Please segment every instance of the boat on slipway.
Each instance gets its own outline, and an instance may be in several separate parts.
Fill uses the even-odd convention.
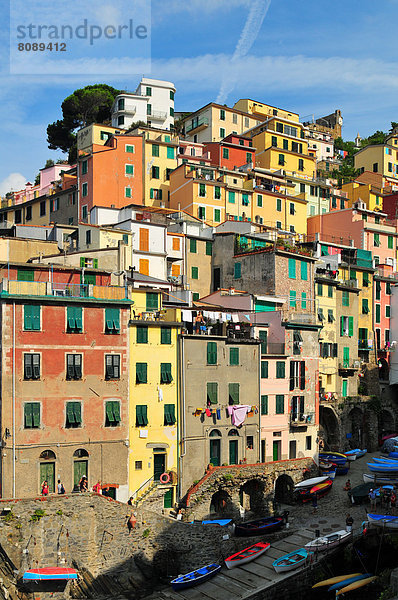
[[[300,549],[285,555],[278,559],[273,562],[273,566],[276,572],[279,573],[288,571],[296,569],[305,564],[310,554],[310,552],[305,548],[300,548]]]
[[[63,567],[48,567],[46,568],[42,568],[32,569],[25,571],[22,578],[24,582],[29,582],[27,581],[36,582],[48,581],[75,580],[78,578],[76,570],[71,568]]]
[[[348,532],[345,530],[339,530],[339,531],[331,533],[327,535],[319,537],[305,544],[306,549],[312,552],[316,551],[321,552],[329,550],[344,543],[350,539],[352,535],[352,532]]]
[[[184,575],[180,575],[171,582],[172,589],[176,591],[184,589],[195,586],[206,581],[218,573],[221,569],[221,565],[214,563],[200,568],[196,570],[190,572]]]
[[[225,564],[229,570],[230,569],[240,566],[249,562],[260,556],[270,548],[270,544],[263,542],[259,542],[234,554],[225,559]]]
[[[275,531],[281,528],[284,522],[284,517],[274,516],[276,517],[264,517],[264,518],[246,522],[242,522],[235,525],[235,535],[239,537],[262,535],[270,532]]]

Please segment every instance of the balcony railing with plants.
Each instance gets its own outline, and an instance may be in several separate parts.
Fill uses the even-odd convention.
[[[315,412],[311,412],[301,413],[302,412],[292,410],[290,413],[290,425],[293,427],[301,427],[315,424]]]

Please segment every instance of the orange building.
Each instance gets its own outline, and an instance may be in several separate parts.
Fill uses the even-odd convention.
[[[138,134],[134,135],[114,135],[103,145],[92,144],[92,152],[86,155],[82,153],[79,158],[79,183],[80,217],[83,221],[87,221],[91,210],[93,206],[99,206],[117,208],[121,208],[130,204],[143,205],[143,179],[142,175],[143,153],[143,135]]]

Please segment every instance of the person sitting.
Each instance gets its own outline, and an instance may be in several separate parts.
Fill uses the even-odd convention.
[[[349,478],[346,482],[344,488],[343,486],[343,490],[348,491],[352,490],[351,489],[351,483]]]

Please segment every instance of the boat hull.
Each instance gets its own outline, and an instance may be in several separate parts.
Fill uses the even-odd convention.
[[[365,574],[361,574],[357,576],[352,577],[339,582],[333,585],[328,588],[328,592],[332,592],[332,591],[336,592],[341,589],[353,583],[370,577],[371,576],[370,572]]]
[[[339,596],[340,594],[344,594],[350,591],[353,591],[360,588],[365,586],[377,579],[377,577],[375,576],[371,576],[354,582],[339,590],[336,595]]]
[[[329,478],[325,475],[319,477],[307,479],[302,481],[295,485],[295,489],[305,488],[309,488],[324,482]]]
[[[379,462],[381,463],[367,463],[368,468],[371,472],[380,473],[392,473],[397,475],[398,477],[398,461],[395,465],[391,462],[385,463]]]
[[[363,475],[363,479],[365,483],[366,483],[370,482],[375,484],[376,485],[380,483],[383,484],[393,484],[398,483],[398,476],[396,477],[380,476],[380,477],[375,473],[372,474],[366,473],[364,474]]]
[[[225,564],[229,570],[230,569],[240,566],[249,562],[260,556],[269,549],[270,545],[269,543],[258,542],[258,543],[251,546],[242,550],[235,554],[225,559]]]
[[[305,547],[308,551],[313,552],[317,551],[320,552],[326,551],[336,547],[341,544],[345,543],[347,541],[352,537],[352,533],[344,530],[341,530],[325,536],[322,536],[311,541],[306,544]]]
[[[303,503],[308,502],[316,495],[319,499],[329,493],[332,487],[333,481],[331,478],[326,481],[316,485],[311,488],[306,488],[304,489],[300,488],[295,490],[297,500],[303,502]]]
[[[329,586],[349,578],[355,577],[361,575],[361,573],[352,573],[354,574],[349,574],[338,576],[337,576],[323,580],[312,586],[313,589],[321,587]]]
[[[23,575],[23,581],[40,581],[73,580],[77,580],[77,574],[76,570],[67,568],[61,568],[55,567],[53,568],[45,568],[31,569],[26,571]]]
[[[267,533],[275,531],[281,528],[284,521],[283,517],[271,517],[264,519],[260,519],[244,523],[237,524],[235,527],[235,535],[239,537],[248,537],[267,534]]]
[[[380,527],[388,529],[398,529],[398,517],[393,517],[389,515],[381,515],[369,513],[367,517],[369,524],[376,527]]]
[[[171,582],[172,589],[176,591],[183,589],[189,588],[200,584],[206,581],[218,573],[221,569],[221,565],[220,565],[214,563],[201,568],[195,571],[190,572],[184,575],[178,577]]]
[[[298,550],[290,553],[278,559],[273,562],[273,566],[276,572],[279,573],[289,571],[296,569],[305,564],[310,553],[304,547]]]

